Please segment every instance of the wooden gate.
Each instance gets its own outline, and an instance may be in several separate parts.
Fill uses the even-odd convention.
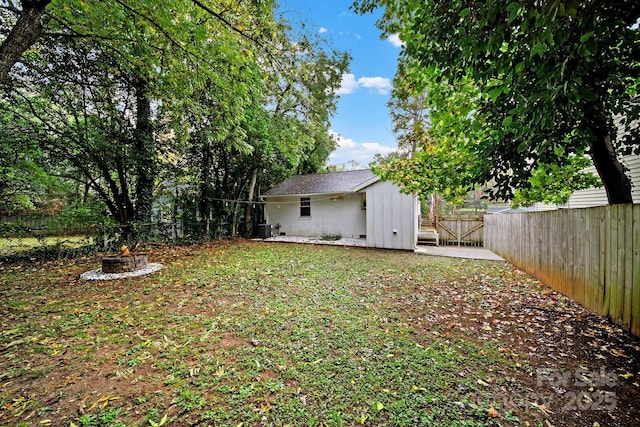
[[[440,245],[475,246],[484,246],[484,219],[480,216],[469,217],[461,216],[450,216],[448,217],[438,217],[436,222]]]

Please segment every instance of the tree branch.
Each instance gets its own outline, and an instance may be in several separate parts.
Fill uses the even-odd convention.
[[[12,0],[6,0],[7,4],[7,6],[1,6],[0,8],[8,10],[16,14],[20,14],[21,12],[21,10],[16,7]]]
[[[125,4],[120,0],[115,0],[117,4],[121,5],[124,8],[135,15],[139,16],[147,21],[151,24],[167,38],[171,44],[188,55],[193,55],[179,43],[159,24],[155,20],[148,16],[136,10]]]
[[[235,26],[229,21],[221,15],[202,3],[198,0],[191,0],[194,4],[202,9],[216,18],[224,24],[233,31],[237,33],[251,41],[257,45],[262,46],[255,38],[247,34]]]
[[[268,49],[256,38],[252,36],[241,30],[234,25],[221,14],[216,12],[198,0],[191,0],[194,4],[213,16],[221,22],[230,29],[250,41],[255,45],[264,51],[273,61],[279,68],[280,65],[277,57]]]
[[[42,29],[42,15],[44,14],[45,8],[52,0],[23,0],[22,3],[23,8],[16,23],[7,37],[0,46],[0,82],[4,82],[10,70],[26,50],[30,48],[40,37]],[[14,6],[13,3],[9,2],[9,6]]]

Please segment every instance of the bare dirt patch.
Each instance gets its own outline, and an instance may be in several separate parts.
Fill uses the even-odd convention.
[[[477,389],[469,392],[469,405],[489,402],[498,408],[498,417],[511,410],[523,419],[546,421],[556,426],[599,425],[640,426],[640,413],[637,402],[640,397],[640,340],[598,315],[590,312],[577,303],[546,287],[513,266],[508,276],[519,278],[508,287],[498,286],[496,278],[486,273],[449,283],[444,287],[419,287],[401,300],[411,308],[403,312],[404,318],[424,333],[420,338],[426,345],[432,336],[457,337],[461,335],[480,344],[487,343],[495,347],[510,363],[489,373]]]

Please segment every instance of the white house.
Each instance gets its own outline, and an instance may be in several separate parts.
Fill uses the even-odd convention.
[[[580,208],[607,205],[608,203],[606,192],[604,187],[576,191],[571,196],[565,207],[572,208]],[[621,162],[627,168],[629,177],[632,185],[632,197],[634,203],[640,203],[640,155],[629,155],[622,157]],[[584,170],[596,174],[596,168],[593,166]]]
[[[566,203],[562,205],[536,203],[528,207],[521,207],[517,209],[512,209],[510,203],[498,202],[490,202],[487,213],[492,214],[530,212],[553,210],[561,208],[584,208],[607,205],[608,201],[604,187],[579,190],[574,192]],[[631,181],[632,189],[632,197],[633,203],[640,203],[640,155],[629,155],[620,157],[620,160],[627,170],[627,175]],[[597,175],[595,165],[584,169],[584,171]]]
[[[338,235],[343,237],[360,238],[366,239],[366,246],[380,248],[414,250],[416,245],[418,229],[419,203],[416,196],[400,193],[400,188],[390,183],[381,181],[370,169],[293,176],[260,196],[265,201],[265,216],[275,233],[282,235],[314,237],[319,236]]]

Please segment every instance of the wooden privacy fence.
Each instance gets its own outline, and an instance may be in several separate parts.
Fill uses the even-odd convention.
[[[54,214],[20,214],[16,215],[0,215],[0,229],[6,234],[8,228],[3,229],[3,225],[9,225],[8,231],[9,235],[14,235],[32,236],[86,234],[92,231],[90,227],[84,226],[80,226],[76,227],[63,225]]]
[[[471,217],[453,216],[451,217],[438,217],[437,224],[437,229],[439,236],[439,241],[441,245],[474,246],[483,246],[484,237],[483,222],[483,217]]]
[[[485,215],[485,247],[526,271],[554,289],[576,300],[589,309],[609,318],[614,322],[635,335],[640,337],[640,204],[625,204],[582,209],[564,209],[553,211],[495,215]]]

